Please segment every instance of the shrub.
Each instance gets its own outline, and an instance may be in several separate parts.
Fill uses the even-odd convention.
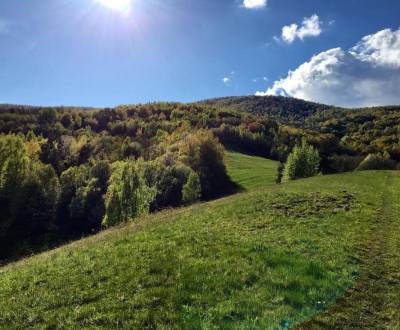
[[[282,181],[285,182],[296,179],[310,177],[318,174],[320,163],[320,158],[318,150],[312,146],[308,144],[303,140],[302,144],[295,146],[291,153],[289,154],[283,173]]]

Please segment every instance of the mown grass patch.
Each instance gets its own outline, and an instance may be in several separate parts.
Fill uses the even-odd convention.
[[[60,328],[199,329],[277,329],[294,326],[329,306],[352,284],[360,269],[358,258],[362,255],[360,242],[367,241],[381,200],[375,198],[377,192],[384,191],[386,180],[394,178],[389,172],[372,172],[319,177],[244,193],[219,200],[182,209],[163,212],[140,219],[133,225],[111,230],[46,254],[40,255],[0,269],[0,328],[46,329]],[[323,222],[319,213],[301,217],[284,215],[273,208],[274,204],[289,204],[302,193],[309,197],[322,196],[335,197],[341,204],[344,190],[353,196],[356,206],[339,212],[323,212]]]

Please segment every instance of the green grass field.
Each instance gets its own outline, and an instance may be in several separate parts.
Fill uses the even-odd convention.
[[[394,172],[363,172],[311,178],[282,185],[272,185],[277,165],[270,161],[229,153],[228,169],[231,177],[249,191],[215,201],[175,210],[170,210],[138,219],[132,224],[112,229],[53,251],[0,268],[0,328],[21,329],[98,329],[279,329],[299,326],[305,329],[333,328],[342,329],[366,329],[360,325],[380,326],[371,329],[395,329],[399,325],[400,277],[399,268],[400,252],[400,176]],[[253,173],[264,167],[258,178]]]
[[[232,177],[233,181],[240,185],[241,189],[248,190],[275,184],[277,173],[278,162],[259,157],[250,156],[235,152],[227,152],[227,166],[228,174]]]

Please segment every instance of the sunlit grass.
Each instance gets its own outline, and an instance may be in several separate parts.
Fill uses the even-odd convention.
[[[278,162],[264,158],[246,155],[235,152],[227,152],[227,167],[228,173],[235,182],[240,185],[243,189],[248,190],[275,184],[277,173]]]
[[[372,172],[320,177],[298,181],[285,185],[277,185],[182,209],[166,211],[139,220],[133,225],[110,230],[99,235],[1,269],[0,286],[0,328],[66,328],[195,329],[275,329],[296,324],[325,308],[344,292],[353,282],[359,270],[360,243],[368,239],[379,204],[375,193],[384,190],[388,180],[400,180],[388,172]],[[343,195],[345,191],[355,197],[348,208],[312,208],[304,218],[304,203],[293,203],[301,195],[306,205],[313,205],[316,199],[342,204],[342,200],[330,197]],[[290,213],[281,213],[281,205],[290,205]]]

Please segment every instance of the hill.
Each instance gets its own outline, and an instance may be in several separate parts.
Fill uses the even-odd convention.
[[[298,127],[304,127],[309,117],[327,110],[335,109],[335,107],[327,105],[310,102],[299,99],[289,97],[277,96],[267,96],[263,97],[255,96],[239,96],[235,97],[225,97],[200,101],[199,104],[206,105],[218,108],[227,108],[249,113],[260,116],[266,116],[284,124],[294,125]]]
[[[381,171],[315,177],[286,184],[270,186],[270,182],[265,179],[265,187],[218,200],[138,218],[134,223],[107,231],[53,251],[27,259],[0,269],[0,328],[66,328],[197,329],[201,328],[242,329],[256,328],[271,329],[294,327],[325,309],[329,311],[315,319],[316,324],[329,324],[340,330],[348,323],[359,329],[366,324],[392,328],[399,322],[395,298],[400,293],[398,266],[400,259],[398,245],[400,205],[400,177],[398,173]],[[231,153],[230,168],[234,180],[253,182],[251,174],[246,178],[243,170],[234,167],[239,156]],[[352,286],[359,289],[349,290],[342,305],[331,305]],[[257,167],[262,160],[257,159],[254,163]],[[376,303],[385,307],[375,309]]]
[[[269,96],[264,97],[252,96],[244,97],[228,97],[202,101],[198,103],[220,109],[233,109],[265,118],[274,119],[277,123],[302,130],[301,135],[307,136],[317,133],[325,140],[325,147],[330,144],[334,148],[327,152],[331,155],[366,156],[370,154],[385,154],[387,158],[400,162],[400,106],[393,106],[351,109],[347,109],[310,102],[293,98]],[[329,161],[333,166],[327,166],[327,171],[337,171],[353,169],[352,163],[359,163],[360,160],[340,157]],[[288,129],[290,135],[295,135],[297,131]]]

